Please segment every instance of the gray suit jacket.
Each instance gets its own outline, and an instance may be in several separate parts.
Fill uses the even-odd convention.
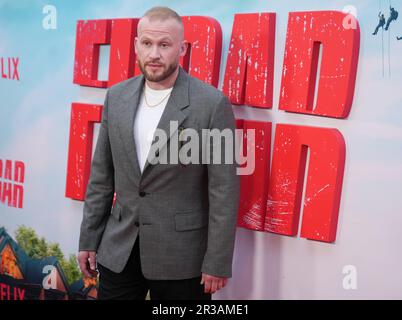
[[[134,120],[145,78],[141,75],[112,86],[106,93],[103,115],[87,188],[79,241],[79,250],[97,250],[97,261],[114,272],[121,272],[127,262],[138,234],[140,238],[140,255],[143,273],[147,279],[158,280],[183,279],[200,276],[202,272],[221,277],[231,277],[239,197],[240,178],[236,173],[237,164],[152,164],[147,160],[142,174],[139,167],[133,132]],[[201,134],[201,130],[214,128],[235,130],[235,121],[231,104],[220,91],[189,75],[180,67],[179,74],[158,126],[169,135],[169,121],[178,121],[178,127],[195,129]],[[168,152],[173,137],[171,132],[171,137],[160,151]],[[114,191],[117,195],[115,204],[112,209]],[[200,141],[200,156],[204,147]]]

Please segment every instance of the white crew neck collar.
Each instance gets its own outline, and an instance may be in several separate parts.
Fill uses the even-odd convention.
[[[146,89],[149,92],[153,94],[158,94],[156,95],[166,93],[170,91],[172,91],[173,87],[173,86],[169,88],[165,89],[156,90],[151,88],[152,87],[149,87],[147,83],[145,83]]]

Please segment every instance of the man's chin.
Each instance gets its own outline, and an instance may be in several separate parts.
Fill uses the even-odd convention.
[[[148,81],[155,82],[160,82],[168,78],[171,74],[167,74],[166,72],[150,73],[148,71],[145,75],[145,77]]]
[[[151,82],[160,82],[166,79],[172,75],[176,69],[178,65],[174,67],[172,67],[172,66],[166,69],[164,68],[160,68],[163,70],[157,70],[154,72],[148,72],[147,67],[145,67],[145,72],[143,72],[144,75],[147,80]]]
[[[149,74],[145,74],[145,77],[148,81],[153,82],[159,82],[164,80],[165,78],[166,80],[166,76],[162,74],[158,75],[154,75],[147,73]]]

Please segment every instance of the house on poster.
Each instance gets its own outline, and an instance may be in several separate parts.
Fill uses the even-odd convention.
[[[47,257],[43,259],[32,259],[27,255],[7,232],[3,226],[0,229],[0,300],[69,300],[96,299],[97,294],[96,283],[97,282],[85,279],[81,279],[69,286],[66,277],[56,257]]]

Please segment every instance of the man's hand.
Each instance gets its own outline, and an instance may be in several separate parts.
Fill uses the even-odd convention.
[[[227,283],[227,278],[216,277],[205,273],[202,273],[201,285],[204,284],[204,292],[206,293],[210,293],[212,294],[224,287]]]
[[[83,274],[86,278],[96,278],[98,273],[96,269],[96,251],[80,251],[78,255],[78,261],[80,269]]]

